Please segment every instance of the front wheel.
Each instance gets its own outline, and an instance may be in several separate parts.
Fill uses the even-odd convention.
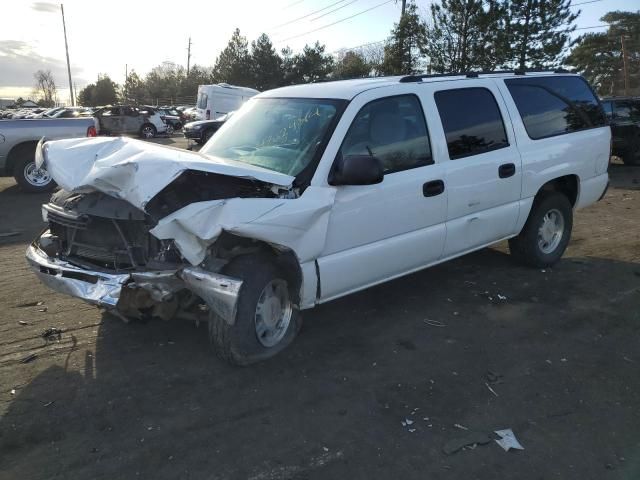
[[[540,197],[535,200],[531,211],[523,229],[518,236],[509,240],[509,246],[511,254],[524,264],[538,268],[550,267],[559,261],[565,251],[570,239],[573,221],[572,207],[567,197],[561,193],[555,192],[543,192]]]
[[[236,258],[228,265],[224,273],[230,276],[242,279],[243,283],[240,291],[235,322],[231,325],[214,313],[210,312],[209,325],[210,339],[218,356],[222,359],[234,365],[246,365],[272,357],[288,346],[300,330],[302,322],[300,312],[293,300],[295,294],[290,283],[275,265],[267,258],[256,255],[247,255]]]
[[[213,136],[214,132],[212,129],[208,129],[204,131],[202,135],[202,142],[203,144],[207,142]]]
[[[26,154],[21,157],[14,166],[13,174],[16,181],[22,190],[27,192],[34,193],[48,192],[54,189],[56,184],[47,170],[43,168],[37,169],[33,155]]]

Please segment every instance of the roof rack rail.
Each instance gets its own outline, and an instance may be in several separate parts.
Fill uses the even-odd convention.
[[[468,72],[455,72],[451,73],[429,74],[408,75],[403,77],[399,80],[400,83],[421,82],[423,79],[448,77],[463,76],[467,78],[477,78],[481,75],[504,74],[525,75],[528,73],[571,73],[570,71],[560,68],[561,69],[549,70],[538,70],[534,69],[528,70],[521,70],[517,69],[513,70],[474,71]]]

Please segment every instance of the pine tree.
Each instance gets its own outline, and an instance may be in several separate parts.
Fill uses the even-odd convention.
[[[421,71],[421,59],[425,44],[426,28],[424,23],[420,18],[415,3],[411,2],[406,7],[405,14],[401,17],[400,22],[395,24],[387,43],[384,48],[384,59],[380,67],[381,73],[391,75],[412,74]]]
[[[570,44],[570,34],[575,28],[575,21],[581,11],[570,11],[571,0],[505,0],[504,5],[508,12],[507,23],[505,29],[507,37],[508,47],[512,52],[511,58],[507,59],[506,66],[512,66],[522,70],[529,68],[551,68],[559,65]]]
[[[286,80],[288,84],[309,83],[321,81],[328,79],[333,70],[334,63],[333,57],[325,53],[326,46],[316,42],[313,46],[305,45],[302,52],[291,57],[290,54],[284,59],[287,64],[287,76]]]
[[[228,83],[233,85],[244,86],[251,86],[253,82],[250,65],[250,58],[247,39],[240,34],[240,30],[236,28],[230,40],[225,48],[217,58],[213,70],[215,81]]]
[[[492,70],[501,63],[501,57],[506,54],[503,25],[505,17],[505,8],[494,0],[442,0],[441,4],[431,4],[431,21],[426,33],[426,52],[430,60],[430,70],[439,73],[463,72],[474,70]]]
[[[282,64],[282,60],[274,48],[271,41],[267,35],[263,33],[251,45],[251,68],[253,80],[253,87],[261,91],[267,90],[281,86],[284,82],[284,76]]]
[[[627,52],[630,94],[635,95],[640,94],[640,11],[634,12],[615,11],[608,13],[600,20],[610,25],[607,32],[588,33],[578,38],[575,47],[565,62],[568,66],[575,67],[597,90],[602,95],[612,96],[625,94],[622,48],[621,39],[625,38],[625,48]]]
[[[334,67],[333,76],[334,79],[346,79],[367,77],[371,72],[372,68],[363,55],[355,51],[340,52]]]

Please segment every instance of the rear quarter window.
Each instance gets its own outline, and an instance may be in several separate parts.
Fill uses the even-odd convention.
[[[592,128],[604,126],[606,122],[604,111],[590,88],[583,78],[575,76],[556,76],[513,79],[504,80],[506,84],[522,118],[526,130],[530,138],[535,140]]]
[[[480,87],[465,88],[437,91],[434,96],[445,134],[450,159],[454,160],[488,152],[509,146],[502,116],[494,96],[488,89]]]

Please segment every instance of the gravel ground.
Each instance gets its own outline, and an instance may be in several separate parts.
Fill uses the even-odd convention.
[[[612,186],[603,201],[576,214],[573,239],[564,260],[551,270],[532,270],[515,265],[502,244],[304,312],[306,324],[294,345],[275,359],[247,368],[234,368],[218,361],[208,345],[206,328],[178,322],[125,323],[79,301],[47,290],[27,269],[23,256],[26,245],[42,227],[39,206],[48,196],[21,194],[11,179],[0,179],[0,232],[17,234],[0,238],[0,479],[384,479],[640,479],[640,341],[640,168],[611,165]],[[494,442],[446,455],[442,447],[462,440],[473,431],[484,432],[511,427],[526,450],[505,452]],[[59,339],[43,340],[41,333],[52,326],[63,331]],[[185,140],[175,137],[160,142],[184,147]]]

